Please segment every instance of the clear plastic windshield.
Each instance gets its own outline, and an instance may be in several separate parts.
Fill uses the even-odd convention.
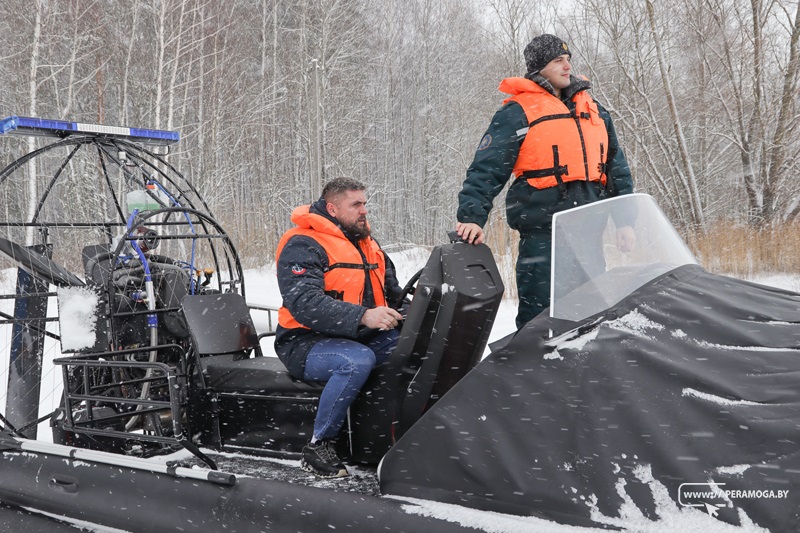
[[[643,194],[631,194],[597,202],[554,215],[552,229],[551,316],[560,319],[579,321],[614,305],[638,288],[657,277],[682,265],[698,263],[682,239],[651,196]]]

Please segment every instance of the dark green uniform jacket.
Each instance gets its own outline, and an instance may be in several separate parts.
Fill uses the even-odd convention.
[[[538,189],[532,187],[523,179],[515,180],[507,194],[506,203],[508,224],[524,237],[545,233],[549,235],[553,213],[592,202],[603,198],[633,192],[633,184],[630,170],[623,152],[620,148],[613,122],[607,110],[598,103],[599,112],[606,125],[609,140],[607,173],[610,180],[606,187],[597,182],[575,181],[566,183],[563,192],[557,187]],[[529,127],[524,109],[517,102],[508,102],[497,111],[478,148],[459,195],[458,221],[464,223],[476,223],[482,227],[486,223],[493,199],[498,195],[510,178],[524,138],[516,133]],[[574,104],[569,98],[579,91],[588,89],[591,85],[586,81],[573,77],[573,84],[562,92],[566,106],[574,111]]]

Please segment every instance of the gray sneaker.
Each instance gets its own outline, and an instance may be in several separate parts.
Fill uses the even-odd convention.
[[[345,477],[349,475],[346,468],[339,459],[335,451],[333,442],[329,440],[321,440],[314,444],[309,444],[303,448],[301,461],[300,465],[303,470],[322,478],[338,478]]]

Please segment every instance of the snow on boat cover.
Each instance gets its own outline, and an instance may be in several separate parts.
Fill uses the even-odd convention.
[[[624,527],[623,510],[633,510],[656,522],[665,496],[680,508],[699,510],[730,524],[780,531],[799,531],[800,459],[796,446],[800,439],[800,295],[705,272],[681,246],[671,251],[663,247],[668,241],[679,242],[669,224],[652,218],[660,213],[648,196],[623,200],[603,202],[573,215],[596,222],[578,233],[569,213],[554,222],[556,241],[554,264],[559,267],[559,257],[582,255],[577,268],[565,273],[566,281],[554,281],[555,300],[550,315],[542,314],[513,336],[493,345],[493,352],[412,428],[384,458],[380,471],[382,493],[449,502],[502,513],[543,515],[560,522],[586,526],[602,524]],[[617,208],[637,210],[637,252],[624,257],[610,243]],[[597,233],[590,230],[600,220],[605,231],[602,248]],[[646,282],[622,298],[619,289]],[[562,248],[558,250],[558,231],[570,237]],[[655,262],[636,257],[656,250]],[[591,263],[591,257],[607,262],[605,269]],[[672,231],[650,233],[658,226]]]

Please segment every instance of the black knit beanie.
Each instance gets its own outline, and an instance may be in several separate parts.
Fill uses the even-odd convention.
[[[549,34],[543,34],[533,38],[524,51],[524,56],[526,63],[528,73],[533,74],[537,73],[551,61],[560,55],[567,54],[571,59],[571,53],[566,43],[556,36]]]

